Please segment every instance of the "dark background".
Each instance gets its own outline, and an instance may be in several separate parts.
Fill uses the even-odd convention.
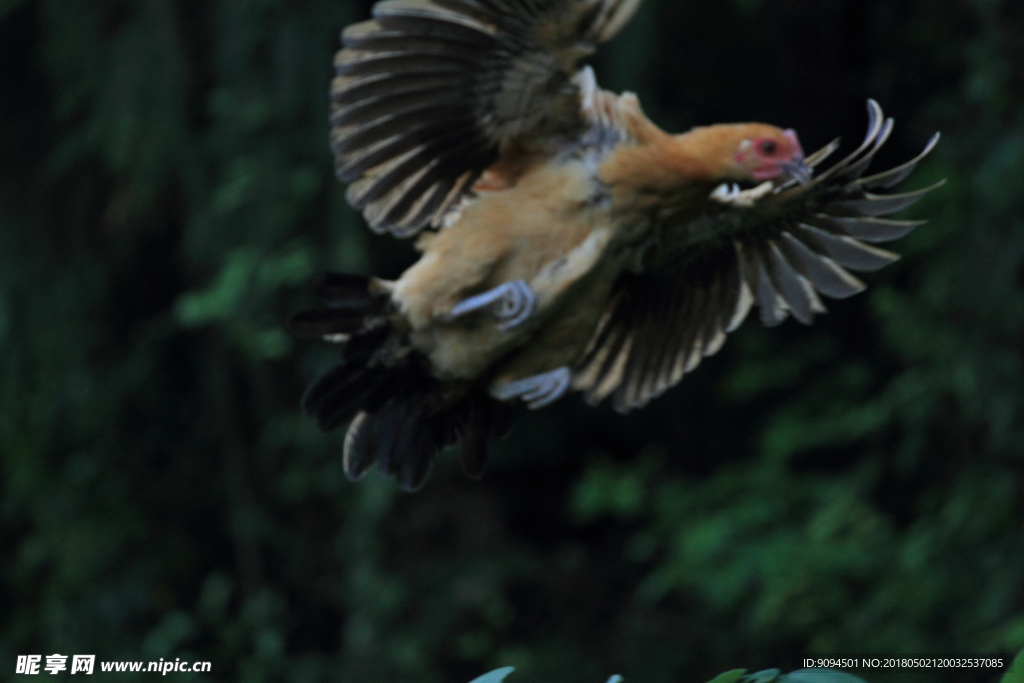
[[[841,133],[848,145],[864,134],[866,97],[875,97],[898,124],[878,167],[912,157],[936,129],[944,139],[905,187],[949,180],[906,214],[931,221],[896,245],[904,260],[868,277],[872,287],[807,328],[791,321],[771,331],[751,320],[681,385],[635,415],[585,407],[575,395],[537,414],[521,412],[481,483],[467,482],[446,454],[423,491],[409,496],[376,475],[351,485],[340,471],[341,434],[321,435],[297,408],[304,384],[331,364],[335,350],[288,339],[281,321],[310,302],[309,279],[325,268],[396,276],[414,257],[409,244],[372,236],[345,203],[327,151],[327,86],[339,29],[369,14],[369,1],[314,0],[0,0],[0,670],[13,673],[16,654],[96,654],[100,660],[177,658],[213,661],[213,673],[196,680],[462,683],[493,667],[515,664],[521,683],[598,683],[617,671],[631,683],[700,682],[728,668],[797,667],[805,654],[948,652],[1006,654],[1024,647],[1024,275],[1024,4],[1016,0],[647,0],[634,22],[596,59],[599,81],[607,88],[637,90],[651,118],[671,131],[718,121],[761,120],[797,129],[808,152]],[[869,681],[995,681],[995,673],[866,673]]]

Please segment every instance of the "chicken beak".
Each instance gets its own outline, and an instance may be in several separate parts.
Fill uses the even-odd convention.
[[[786,138],[790,141],[793,151],[791,161],[782,163],[780,167],[784,174],[795,180],[802,186],[806,186],[810,183],[813,172],[813,170],[806,164],[801,146],[795,131],[792,129],[787,129],[783,133]]]
[[[796,156],[792,161],[782,163],[780,167],[785,174],[796,181],[802,186],[806,186],[810,183],[813,171],[806,163],[802,155]]]

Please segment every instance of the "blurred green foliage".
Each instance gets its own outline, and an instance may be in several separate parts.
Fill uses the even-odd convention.
[[[803,669],[786,674],[782,674],[778,669],[770,669],[748,674],[743,668],[721,673],[708,683],[865,683],[860,678],[839,670],[827,669]],[[505,667],[490,672],[473,680],[469,683],[503,683],[509,675],[514,671],[514,667]],[[606,683],[622,683],[623,679],[620,675],[612,675]]]
[[[806,148],[862,134],[865,97],[876,97],[899,124],[879,165],[908,159],[936,128],[945,138],[909,184],[950,181],[908,213],[931,221],[898,244],[904,261],[869,277],[871,288],[807,329],[791,323],[770,331],[749,323],[682,385],[634,416],[586,408],[574,397],[519,420],[481,483],[467,482],[446,457],[424,490],[410,497],[376,476],[351,485],[340,471],[340,434],[320,435],[297,408],[304,383],[331,364],[334,351],[288,339],[281,321],[309,301],[305,281],[324,269],[396,275],[413,258],[409,245],[372,236],[346,205],[327,150],[327,86],[339,28],[368,14],[370,1],[318,0],[0,0],[0,668],[24,653],[94,653],[101,659],[187,658],[213,661],[213,681],[452,681],[510,664],[532,680],[593,681],[613,670],[642,683],[700,680],[737,665],[797,665],[802,656],[854,653],[1010,653],[1024,646],[1024,4],[1010,0],[747,0],[718,3],[647,0],[633,24],[596,59],[605,87],[638,90],[651,117],[671,130],[714,121],[765,120],[797,128]],[[928,681],[993,681],[986,672],[929,672]],[[882,671],[870,683],[906,680]]]
[[[1021,683],[1024,679],[1024,648],[1016,656],[1007,672],[999,683]]]

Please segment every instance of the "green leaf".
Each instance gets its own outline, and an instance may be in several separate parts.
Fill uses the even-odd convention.
[[[749,674],[743,678],[744,683],[771,683],[779,678],[780,673],[780,669],[768,669]]]
[[[810,668],[794,671],[782,677],[779,682],[792,683],[865,683],[861,678],[840,670],[819,668]]]
[[[622,683],[624,680],[621,675],[615,674],[610,677],[606,683]]]
[[[1015,658],[999,683],[1024,683],[1024,650],[1022,650]]]
[[[471,683],[502,683],[509,674],[515,671],[515,667],[510,666],[497,669],[483,675],[469,682]]]
[[[253,272],[259,263],[254,250],[239,248],[229,255],[214,282],[207,289],[183,292],[174,304],[175,316],[181,325],[188,328],[200,326],[216,320],[228,317],[238,306],[249,290]]]
[[[301,247],[295,247],[280,255],[270,255],[264,258],[262,262],[255,271],[256,280],[260,286],[267,290],[274,290],[283,285],[294,285],[306,282],[312,275],[314,271],[314,267],[311,255],[308,249]]]
[[[736,683],[745,673],[747,669],[734,669],[720,674],[718,675],[707,683]]]
[[[285,356],[292,348],[291,339],[283,329],[277,328],[272,328],[252,334],[250,340],[252,353],[258,358],[274,360]]]

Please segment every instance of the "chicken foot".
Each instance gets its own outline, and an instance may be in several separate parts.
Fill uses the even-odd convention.
[[[530,409],[539,409],[552,403],[564,395],[570,386],[572,373],[568,367],[563,366],[549,372],[493,386],[488,390],[492,397],[504,401],[519,398],[526,402]]]
[[[468,298],[460,302],[444,318],[446,322],[489,307],[491,312],[500,322],[496,325],[500,331],[507,331],[513,329],[524,323],[536,309],[537,298],[530,286],[523,280],[514,280],[477,295]]]

